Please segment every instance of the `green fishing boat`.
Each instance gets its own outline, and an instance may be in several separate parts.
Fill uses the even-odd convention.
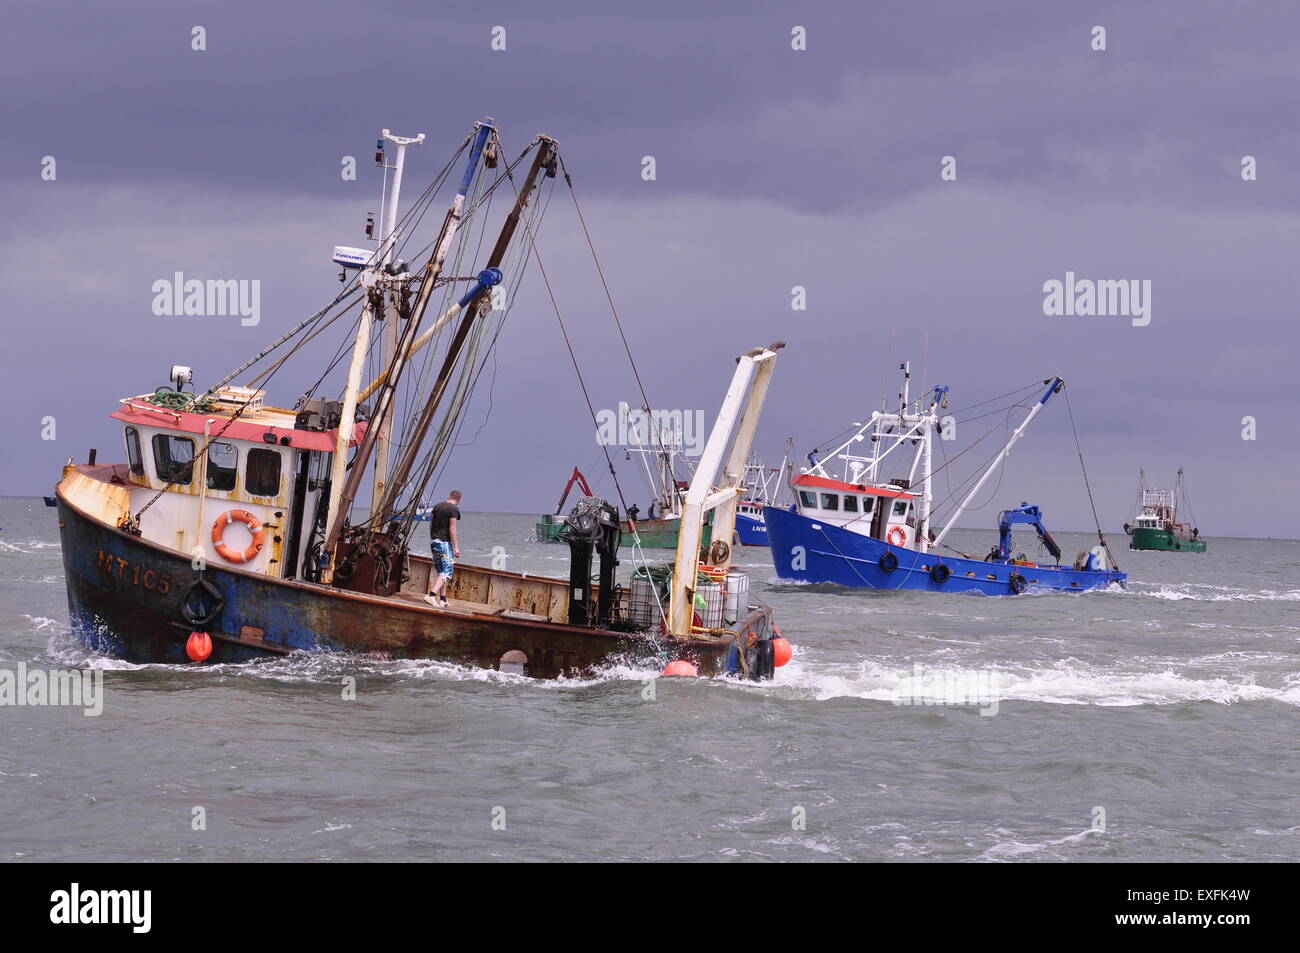
[[[1174,489],[1147,487],[1144,471],[1140,471],[1138,500],[1135,509],[1137,513],[1132,524],[1124,523],[1125,532],[1130,536],[1130,550],[1180,551],[1201,553],[1207,550],[1207,542],[1199,536],[1199,529],[1189,523],[1179,521],[1178,514],[1180,506],[1185,513],[1190,513],[1185,491],[1183,470],[1179,468]]]
[[[639,539],[642,549],[677,549],[677,532],[681,524],[681,513],[668,511],[666,516],[642,520],[640,512],[633,506],[632,518],[636,520],[636,533],[632,533],[632,523],[625,519],[620,525],[624,535],[619,542],[619,546],[636,546]],[[586,496],[594,495],[581,470],[575,467],[560,497],[560,501],[553,514],[541,514],[534,526],[538,542],[563,542],[560,532],[564,527],[564,503],[568,501],[568,494],[576,485]],[[710,511],[701,530],[701,547],[711,545],[714,528]],[[657,499],[651,506],[651,513],[657,505],[663,512],[663,502]],[[673,490],[680,492],[680,487],[673,482]]]
[[[668,519],[636,520],[636,534],[643,548],[676,549],[680,523],[680,517],[676,516]],[[537,542],[557,543],[562,541],[560,533],[565,524],[562,516],[542,513],[534,527]],[[620,546],[631,547],[635,543],[630,523],[625,519],[621,524],[622,535]],[[702,527],[702,545],[708,547],[711,543],[712,522],[710,517]]]

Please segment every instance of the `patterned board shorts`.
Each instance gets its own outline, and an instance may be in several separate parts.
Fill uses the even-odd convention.
[[[451,543],[443,540],[433,539],[431,553],[437,574],[452,579],[455,563]]]

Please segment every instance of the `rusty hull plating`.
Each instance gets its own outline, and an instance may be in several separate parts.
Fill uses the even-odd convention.
[[[192,631],[208,631],[214,642],[210,662],[241,662],[312,650],[378,653],[393,657],[432,658],[496,669],[507,652],[524,652],[530,676],[547,678],[588,673],[610,662],[655,662],[681,658],[697,664],[701,675],[723,674],[733,635],[681,637],[570,625],[567,621],[567,581],[458,565],[450,610],[433,609],[421,600],[430,567],[427,559],[411,557],[411,579],[401,592],[382,597],[210,564],[199,574],[188,556],[118,529],[113,517],[127,498],[124,465],[68,466],[57,490],[59,523],[72,627],[91,647],[137,663],[188,663],[184,642]],[[753,610],[734,627],[745,641],[771,638],[771,611],[765,607]]]

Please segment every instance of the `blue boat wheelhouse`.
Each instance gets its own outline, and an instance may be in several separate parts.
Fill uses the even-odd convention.
[[[1061,550],[1044,525],[1041,509],[1026,502],[999,514],[999,541],[984,557],[963,553],[946,543],[947,536],[1039,412],[1065,385],[1059,377],[1044,381],[1044,389],[1024,420],[938,531],[934,524],[932,441],[941,428],[940,409],[946,409],[948,387],[937,387],[916,401],[909,398],[910,369],[903,363],[904,384],[897,413],[875,411],[867,422],[853,424],[853,436],[820,459],[816,450],[808,456],[810,465],[789,481],[796,498],[793,510],[765,507],[764,520],[775,566],[781,579],[864,588],[973,592],[989,595],[1016,595],[1032,590],[1090,590],[1125,584],[1127,576],[1118,569],[1099,530],[1100,545],[1080,552],[1071,565],[1060,564]],[[1037,562],[1012,553],[1012,528],[1020,523],[1034,527],[1052,562]],[[886,465],[904,467],[908,450],[912,453],[903,478],[882,479]],[[869,453],[852,453],[865,442]]]

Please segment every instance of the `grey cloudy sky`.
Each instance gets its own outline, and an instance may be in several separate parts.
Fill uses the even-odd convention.
[[[950,384],[956,409],[1056,373],[1066,378],[1104,524],[1114,531],[1130,512],[1139,465],[1164,477],[1185,466],[1201,531],[1209,535],[1300,536],[1292,490],[1300,453],[1291,375],[1298,337],[1292,307],[1300,297],[1297,109],[1299,10],[1287,3],[419,3],[9,2],[0,47],[4,136],[0,159],[0,282],[8,334],[0,358],[6,389],[0,493],[48,494],[67,456],[121,457],[114,400],[161,385],[171,362],[192,364],[200,384],[220,376],[335,294],[334,243],[360,244],[365,212],[377,209],[377,171],[368,159],[380,127],[429,138],[409,159],[408,196],[423,186],[480,116],[495,116],[512,157],[538,131],[560,139],[655,406],[716,411],[736,353],[785,338],[758,443],[774,459],[790,434],[803,452],[877,405],[890,346],[919,372],[928,332],[927,382]],[[471,406],[467,436],[445,476],[467,492],[467,508],[531,511],[551,508],[569,469],[598,459],[591,425],[541,285],[527,283],[498,349],[494,385]],[[598,408],[638,398],[567,198],[558,193],[540,242]],[[1054,526],[1083,529],[1091,523],[1063,401],[1046,411],[1014,455],[995,501],[965,525],[991,525],[991,510],[1027,499],[1044,505]],[[261,280],[263,322],[154,316],[151,283],[174,273]],[[1044,317],[1042,283],[1070,270],[1081,277],[1150,279],[1153,287],[1149,327],[1118,317]],[[340,156],[359,157],[358,182],[340,180]],[[305,371],[271,401],[289,401],[308,384]],[[942,156],[957,157],[957,181],[939,181]],[[1258,181],[1241,181],[1242,155],[1258,158]],[[807,27],[808,50],[790,50],[792,26]],[[808,310],[791,311],[792,286],[807,287]],[[189,49],[193,25],[207,28],[207,51]],[[1108,50],[1091,51],[1091,28],[1105,25]],[[494,25],[507,28],[507,51],[489,49]],[[1240,439],[1244,416],[1258,418],[1258,440]],[[57,440],[40,440],[43,416],[57,418]],[[40,180],[44,155],[57,158],[57,180]],[[656,157],[657,180],[641,180],[643,155]],[[646,494],[629,470],[630,496]]]

